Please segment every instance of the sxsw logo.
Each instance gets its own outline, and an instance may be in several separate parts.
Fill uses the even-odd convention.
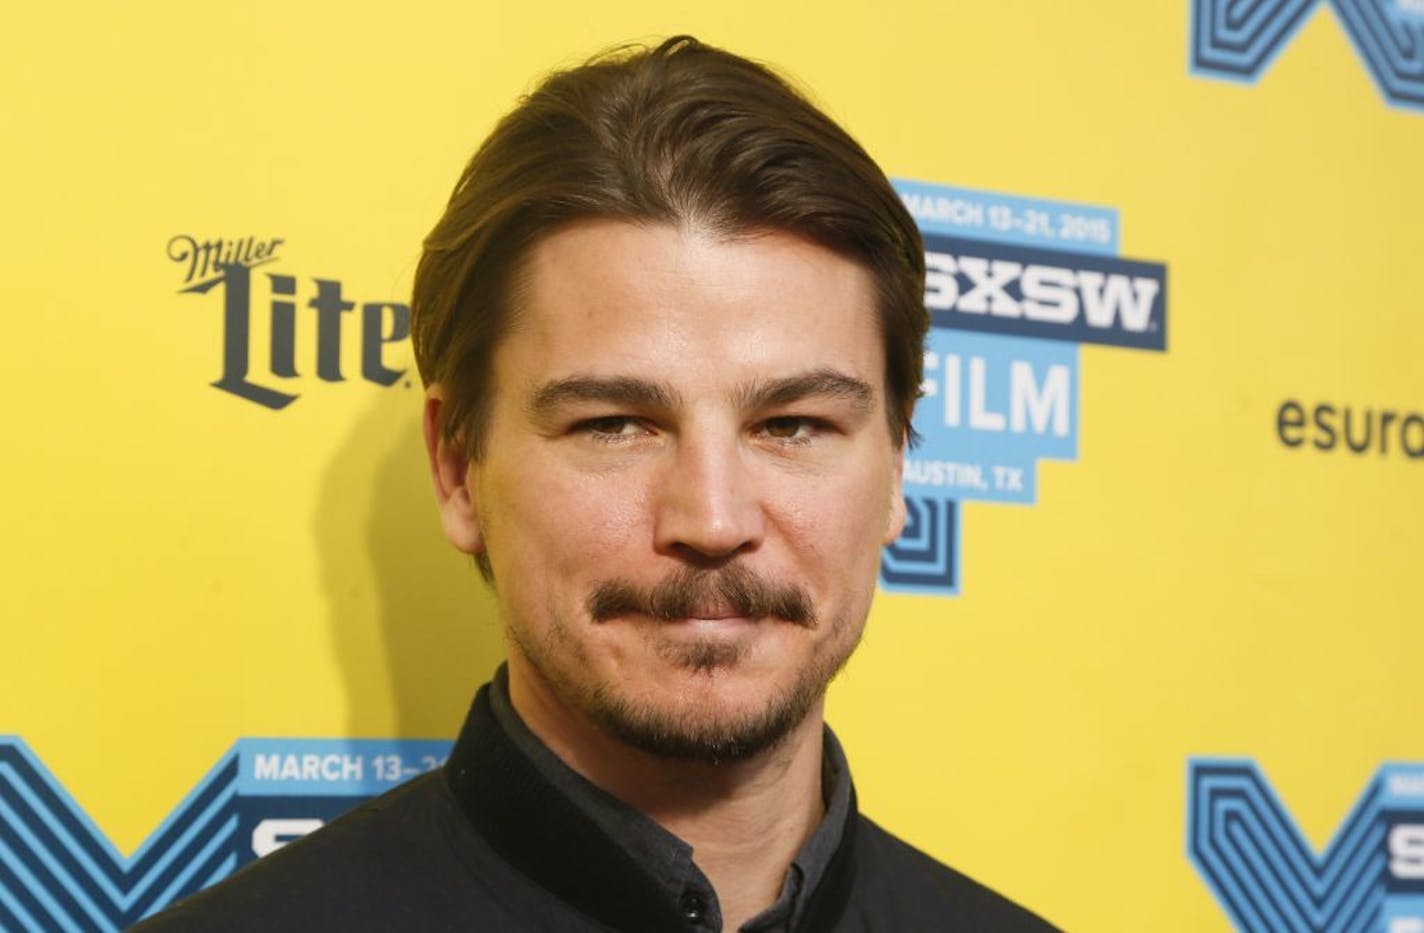
[[[986,243],[926,235],[926,306],[933,312],[944,312],[947,326],[969,330],[1163,350],[1166,337],[1162,266],[1155,264]]]
[[[0,735],[0,932],[47,933],[54,931],[118,931],[180,899],[218,881],[247,864],[312,831],[369,798],[441,765],[452,743],[444,740],[240,739],[132,855],[122,856],[20,738]]]
[[[296,276],[253,270],[277,260],[283,238],[203,239],[181,233],[167,243],[167,255],[182,271],[180,294],[201,295],[216,294],[224,323],[221,374],[212,386],[273,410],[281,410],[300,396],[286,388],[305,375],[328,383],[345,381],[342,365],[343,331],[348,320],[359,328],[361,378],[386,387],[395,384],[406,372],[386,365],[384,348],[409,337],[409,306],[389,301],[360,303],[347,299],[339,280],[314,278],[309,286],[300,286]],[[316,350],[310,359],[298,359],[299,338],[310,340]],[[264,337],[264,346],[255,345],[258,334]]]
[[[1319,2],[1331,7],[1379,90],[1391,105],[1424,110],[1424,0],[1191,0],[1191,68],[1195,73],[1254,83],[1284,49]]]
[[[1321,855],[1310,847],[1253,761],[1204,758],[1190,761],[1188,787],[1189,857],[1228,915],[1242,933],[1424,933],[1424,764],[1389,764],[1380,768]]]
[[[1162,353],[1168,342],[1166,265],[1119,257],[1117,210],[897,179],[895,188],[922,231],[926,252],[925,302],[932,324],[926,343],[922,397],[912,423],[922,442],[906,454],[904,474],[908,523],[899,538],[884,550],[880,581],[887,590],[949,596],[959,592],[963,501],[1030,504],[1037,500],[1037,464],[1042,460],[1075,460],[1079,427],[1079,346],[1086,343]]]

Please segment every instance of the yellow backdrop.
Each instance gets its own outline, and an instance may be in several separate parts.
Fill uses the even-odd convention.
[[[0,46],[3,205],[0,350],[5,484],[0,496],[0,732],[15,735],[123,855],[132,854],[240,737],[450,737],[502,651],[490,600],[439,534],[418,437],[419,387],[406,343],[376,344],[384,368],[408,371],[389,387],[362,376],[363,304],[391,336],[425,234],[474,146],[541,72],[618,42],[684,32],[784,67],[897,178],[1116,210],[1122,256],[1166,265],[1170,327],[1164,353],[1085,344],[1079,349],[1077,458],[1039,466],[1035,504],[961,503],[959,595],[881,594],[860,652],[831,692],[830,719],[849,751],[865,811],[903,837],[1075,931],[1229,931],[1233,921],[1188,854],[1188,761],[1213,755],[1254,760],[1310,846],[1320,853],[1383,763],[1423,760],[1424,642],[1416,564],[1424,548],[1423,462],[1411,455],[1406,416],[1424,408],[1418,268],[1424,200],[1424,112],[1388,98],[1336,10],[1370,3],[1317,4],[1253,82],[1220,80],[1191,65],[1192,0],[968,3],[547,3],[29,5],[10,15]],[[225,344],[223,290],[190,291],[172,240],[283,241],[261,271],[294,278],[296,378],[269,374],[268,276],[253,271],[253,380],[299,397],[278,411],[217,389]],[[1386,451],[1317,447],[1317,405],[1361,419],[1394,410]],[[339,282],[345,300],[339,382],[317,378],[316,281]],[[1378,0],[1401,23],[1409,5]]]

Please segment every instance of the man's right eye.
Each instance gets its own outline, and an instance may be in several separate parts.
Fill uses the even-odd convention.
[[[590,435],[598,440],[611,441],[623,440],[647,433],[647,429],[637,419],[630,416],[606,416],[582,421],[577,424],[576,430]]]

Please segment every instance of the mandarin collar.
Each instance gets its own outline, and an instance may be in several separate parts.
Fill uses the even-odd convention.
[[[617,930],[720,930],[721,918],[710,883],[693,862],[693,847],[572,770],[531,732],[508,701],[507,672],[502,664],[491,683],[480,689],[443,772],[446,780],[469,822],[511,865],[572,907]],[[826,815],[792,862],[777,902],[742,928],[748,931],[764,929],[823,930],[832,927],[847,903],[853,878],[853,851],[857,812],[852,781],[841,747],[829,729],[825,730],[822,772]]]

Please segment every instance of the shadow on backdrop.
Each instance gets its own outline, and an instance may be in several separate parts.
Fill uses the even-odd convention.
[[[399,383],[387,390],[372,390],[373,402],[355,423],[324,476],[314,524],[324,590],[327,596],[334,652],[348,695],[347,735],[359,737],[454,738],[477,687],[487,680],[505,653],[495,602],[469,558],[455,551],[441,534],[420,432],[420,389]]]

